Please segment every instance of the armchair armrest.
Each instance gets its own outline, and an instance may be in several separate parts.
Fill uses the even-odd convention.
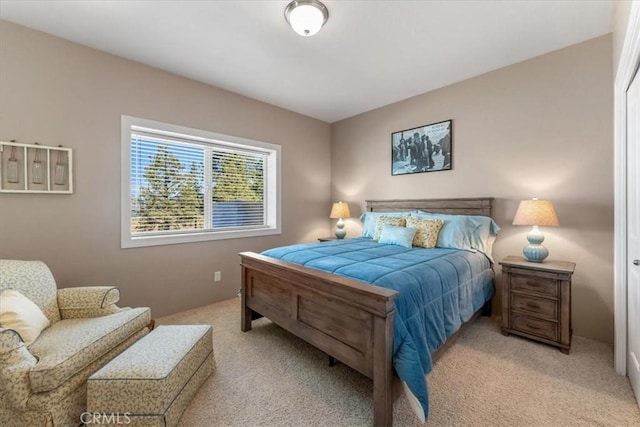
[[[18,333],[13,330],[0,327],[0,396],[1,406],[13,408],[24,411],[31,393],[29,374],[32,367],[36,365],[37,361],[35,357],[30,353]]]
[[[118,287],[106,286],[92,286],[88,287],[79,287],[58,289],[57,294],[58,305],[60,313],[62,319],[85,318],[99,317],[115,313],[121,310],[116,304],[120,297],[120,293]]]

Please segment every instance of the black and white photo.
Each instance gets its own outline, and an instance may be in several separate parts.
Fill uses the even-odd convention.
[[[447,170],[451,170],[452,124],[452,119],[440,122],[392,133],[392,175],[397,175]]]

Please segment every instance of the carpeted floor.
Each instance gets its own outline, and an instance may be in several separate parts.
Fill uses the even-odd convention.
[[[437,363],[428,378],[431,399],[428,426],[640,426],[640,412],[627,378],[617,375],[613,368],[613,355],[611,346],[574,336],[571,355],[564,355],[555,348],[512,336],[506,338],[500,334],[498,319],[480,318]],[[180,426],[372,426],[372,381],[342,364],[329,368],[326,355],[264,319],[254,321],[253,330],[247,333],[240,332],[240,300],[237,298],[158,319],[158,324],[191,324],[204,323],[213,325],[214,349],[218,369],[202,387],[182,417]],[[421,426],[403,395],[394,403],[394,426]]]

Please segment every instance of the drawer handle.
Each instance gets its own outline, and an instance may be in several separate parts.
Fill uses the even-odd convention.
[[[537,330],[542,329],[539,326],[528,323],[526,323],[526,326],[532,329]]]
[[[529,286],[534,287],[538,287],[540,286],[539,283],[532,281],[527,280],[526,283]]]
[[[527,302],[525,305],[530,308],[535,309],[539,309],[540,307],[539,305],[535,303]]]

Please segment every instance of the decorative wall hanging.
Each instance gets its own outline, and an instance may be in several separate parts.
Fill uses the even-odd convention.
[[[34,193],[67,194],[73,193],[72,160],[72,150],[68,148],[41,145],[37,143],[33,144],[20,143],[13,140],[9,142],[0,141],[0,192],[11,193]]]
[[[392,175],[398,175],[448,170],[452,168],[451,156],[452,146],[452,119],[440,122],[396,132],[391,134],[392,152]]]
[[[7,181],[10,183],[19,183],[19,166],[18,161],[16,157],[16,150],[15,146],[11,146],[11,154],[7,162]]]
[[[35,151],[35,157],[32,164],[32,183],[37,184],[43,184],[43,163],[40,159],[40,150],[36,148]],[[16,147],[11,147],[14,148]]]
[[[54,176],[54,184],[59,185],[64,185],[65,183],[66,168],[64,159],[65,153],[59,150],[57,154],[57,159],[55,167]]]

